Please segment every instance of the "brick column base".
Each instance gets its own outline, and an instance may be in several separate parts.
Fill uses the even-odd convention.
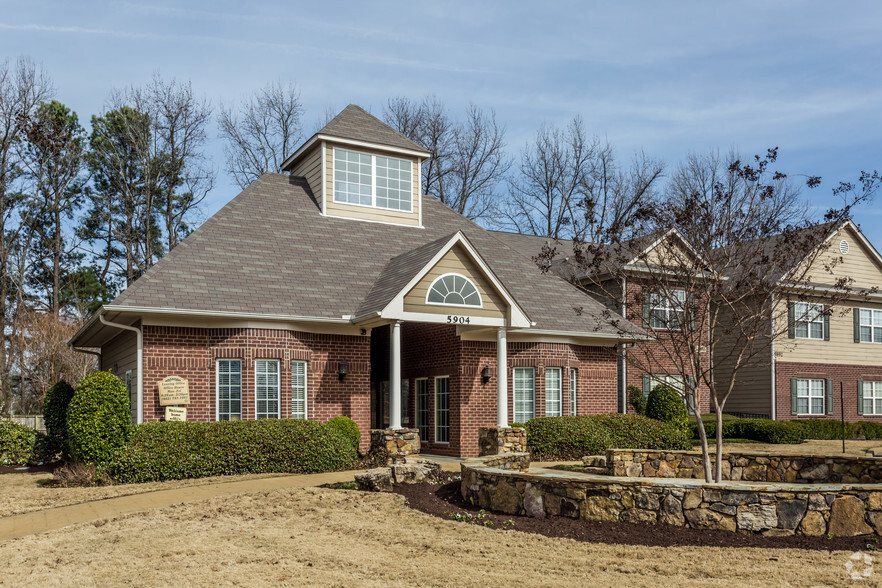
[[[479,456],[496,455],[510,453],[518,453],[527,451],[527,436],[526,429],[517,427],[479,427]]]

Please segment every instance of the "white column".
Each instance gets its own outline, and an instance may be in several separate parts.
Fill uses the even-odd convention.
[[[389,385],[390,403],[390,428],[394,430],[401,429],[401,354],[400,349],[401,345],[400,322],[396,321],[391,326],[390,349],[390,381]]]
[[[499,328],[497,332],[497,427],[508,427],[508,423],[507,412],[508,408],[507,391],[508,374],[507,369],[507,336],[505,328]]]

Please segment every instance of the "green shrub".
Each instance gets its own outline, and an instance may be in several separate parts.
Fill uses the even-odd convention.
[[[692,445],[684,433],[668,424],[637,415],[609,414],[605,415],[583,416],[542,417],[533,419],[526,423],[528,448],[539,457],[551,459],[576,460],[586,455],[601,454],[610,448],[677,449],[691,449]]]
[[[854,423],[854,430],[855,436],[863,436],[868,439],[882,439],[882,423],[878,422],[862,421],[860,422]]]
[[[652,389],[649,395],[646,406],[646,416],[653,419],[668,423],[684,433],[688,432],[689,415],[683,398],[675,389],[663,384],[659,384]]]
[[[344,416],[338,416],[331,419],[327,422],[328,427],[332,428],[338,432],[349,441],[353,449],[357,452],[359,447],[361,437],[357,424],[351,418]]]
[[[646,409],[647,399],[642,390],[636,386],[630,385],[627,388],[627,393],[628,403],[633,409],[635,414],[642,415],[646,415]]]
[[[747,439],[763,443],[782,444],[793,444],[800,443],[807,438],[805,430],[802,426],[802,421],[775,421],[763,419],[730,419],[723,420],[723,439]],[[711,443],[716,437],[716,424],[712,422],[704,422],[707,437]],[[698,437],[697,424],[693,423],[689,425],[694,438]]]
[[[118,482],[131,483],[225,475],[268,473],[312,473],[350,468],[357,454],[350,441],[331,427],[315,421],[284,419],[265,419],[256,421],[226,421],[207,423],[183,422],[159,422],[134,426],[126,446],[118,452],[110,467],[110,473]]]
[[[61,454],[64,458],[68,457],[67,410],[75,392],[73,387],[62,379],[49,388],[44,395],[43,408],[44,423],[47,431],[46,450],[48,454]]]
[[[524,423],[510,423],[509,426],[511,428],[526,428],[526,424]]]
[[[98,372],[79,382],[68,408],[67,428],[72,456],[78,461],[102,466],[111,460],[115,452],[125,444],[130,426],[130,407],[129,396],[123,381],[108,372]]]
[[[0,465],[25,465],[32,462],[38,437],[37,432],[29,427],[9,421],[0,421]]]
[[[805,438],[809,439],[824,440],[833,440],[842,438],[842,424],[840,420],[826,419],[803,419],[796,421],[790,421],[798,424],[804,432]],[[856,436],[855,432],[859,423],[846,423],[846,438]]]

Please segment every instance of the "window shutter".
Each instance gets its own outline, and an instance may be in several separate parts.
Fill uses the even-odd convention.
[[[644,373],[642,377],[642,388],[644,396],[648,396],[651,391],[651,377],[649,373]]]
[[[644,329],[650,327],[650,305],[649,294],[646,292],[644,292],[643,299],[642,316]]]
[[[826,379],[826,415],[833,415],[833,379]]]
[[[863,381],[857,381],[857,396],[858,402],[857,415],[864,415],[863,394]]]
[[[860,308],[853,308],[853,315],[854,337],[854,343],[860,343]]]
[[[795,415],[798,414],[797,403],[797,379],[790,379],[791,389],[791,415]]]
[[[795,338],[795,308],[793,303],[788,303],[788,338],[792,339]]]
[[[688,296],[688,300],[689,326],[690,331],[694,331],[696,326],[696,314],[697,310],[696,297],[694,292],[690,292]]]
[[[825,313],[823,319],[824,317],[824,340],[829,342],[830,338],[830,316],[829,311],[830,307],[825,305],[824,308]]]

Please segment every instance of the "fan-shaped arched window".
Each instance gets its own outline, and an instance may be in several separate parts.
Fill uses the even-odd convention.
[[[481,297],[474,283],[466,277],[459,274],[451,273],[440,276],[432,283],[428,290],[426,303],[470,307],[482,307]]]

